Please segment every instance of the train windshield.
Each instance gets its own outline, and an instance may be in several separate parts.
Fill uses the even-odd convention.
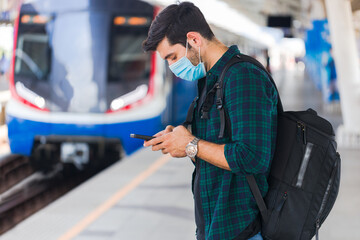
[[[113,111],[122,106],[113,106],[114,99],[120,98],[126,96],[133,101],[138,100],[146,96],[149,82],[151,63],[150,59],[151,57],[149,53],[145,53],[142,49],[142,42],[146,39],[151,19],[142,17],[115,17],[113,23],[111,36],[110,57],[108,75],[107,102]]]
[[[142,49],[142,42],[146,37],[151,21],[150,17],[115,17],[107,12],[97,11],[73,11],[75,12],[57,13],[50,16],[38,14],[22,14],[20,17],[17,42],[14,81],[16,90],[20,97],[40,108],[46,108],[53,112],[100,113],[106,112],[110,109],[116,110],[144,98],[148,91],[151,61],[150,54],[144,53]]]
[[[50,53],[50,49],[48,43],[48,36],[44,34],[30,34],[23,34],[18,38],[19,46],[15,53],[17,58],[15,66],[15,74],[20,75],[26,76],[40,80],[46,80],[49,72]]]
[[[49,41],[49,36],[46,29],[46,24],[52,20],[52,16],[26,15],[22,15],[20,18],[20,22],[18,32],[17,47],[15,51],[15,58],[14,75],[15,87],[19,95],[31,103],[41,108],[45,108],[45,99],[49,98],[50,94],[48,90],[48,82],[51,66],[51,51]]]
[[[20,97],[41,108],[45,108],[55,112],[99,113],[107,111],[105,86],[106,82],[106,59],[107,53],[106,49],[108,40],[108,28],[104,27],[108,24],[109,18],[105,13],[88,11],[90,12],[71,12],[55,14],[51,16],[40,14],[22,14],[20,17],[17,42],[14,79],[16,90]]]

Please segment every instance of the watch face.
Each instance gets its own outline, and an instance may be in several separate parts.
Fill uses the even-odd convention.
[[[196,156],[197,152],[197,147],[194,145],[189,145],[188,147],[187,145],[186,151],[187,155],[192,158]]]

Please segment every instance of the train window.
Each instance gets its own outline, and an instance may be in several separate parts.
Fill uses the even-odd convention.
[[[48,36],[44,34],[23,34],[19,36],[18,42],[18,46],[15,53],[16,55],[15,74],[28,76],[30,77],[34,77],[39,80],[46,79],[49,72],[50,50],[48,44]]]
[[[138,89],[146,89],[147,93],[150,78],[151,62],[151,53],[144,53],[142,46],[142,42],[146,39],[149,28],[151,22],[151,18],[145,17],[130,17],[118,16],[113,19],[110,38],[109,61],[108,77],[107,96],[107,105],[113,109],[114,99],[117,99],[121,96],[127,96],[127,94],[139,93]],[[141,95],[138,100],[142,99]]]
[[[125,26],[113,25],[113,29],[112,33],[110,51],[109,74],[109,83],[120,83],[125,91],[124,93],[133,90],[138,86],[145,84],[148,84],[150,73],[150,53],[144,53],[142,49],[142,43],[147,36],[148,27],[140,26]]]

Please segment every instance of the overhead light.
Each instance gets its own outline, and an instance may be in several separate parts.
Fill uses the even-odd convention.
[[[151,21],[151,19],[146,17],[133,16],[133,17],[118,16],[114,18],[114,25],[123,25],[128,26],[130,25],[135,26],[139,26],[150,25]]]
[[[37,15],[33,17],[33,23],[40,24],[44,24],[48,22],[49,21],[49,17],[47,16]]]
[[[51,20],[51,16],[43,15],[30,15],[26,14],[21,17],[21,23],[26,24],[44,24],[50,21]]]
[[[130,17],[128,21],[129,25],[146,25],[148,21],[148,19],[144,17]]]
[[[114,20],[114,24],[117,25],[124,25],[126,22],[126,18],[122,16],[117,16],[119,17],[115,17]]]
[[[21,18],[21,22],[24,23],[29,23],[31,19],[30,15],[23,15]]]

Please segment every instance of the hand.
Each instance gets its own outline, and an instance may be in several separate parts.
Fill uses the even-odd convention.
[[[159,132],[152,136],[156,137],[159,137],[169,133],[172,132],[175,127],[171,125],[168,125],[164,130]],[[145,141],[143,145],[145,147],[152,145],[153,144],[148,144],[147,142],[149,141]]]
[[[159,137],[168,133],[172,132],[175,127],[170,125],[169,125],[162,131],[161,131],[154,135],[155,137]]]
[[[163,154],[170,153],[171,157],[176,157],[178,158],[187,156],[185,150],[188,143],[194,139],[194,137],[184,126],[172,127],[172,128],[168,126],[165,130],[155,135],[157,137],[144,143],[144,147],[151,146],[153,151],[157,151],[161,150]]]

